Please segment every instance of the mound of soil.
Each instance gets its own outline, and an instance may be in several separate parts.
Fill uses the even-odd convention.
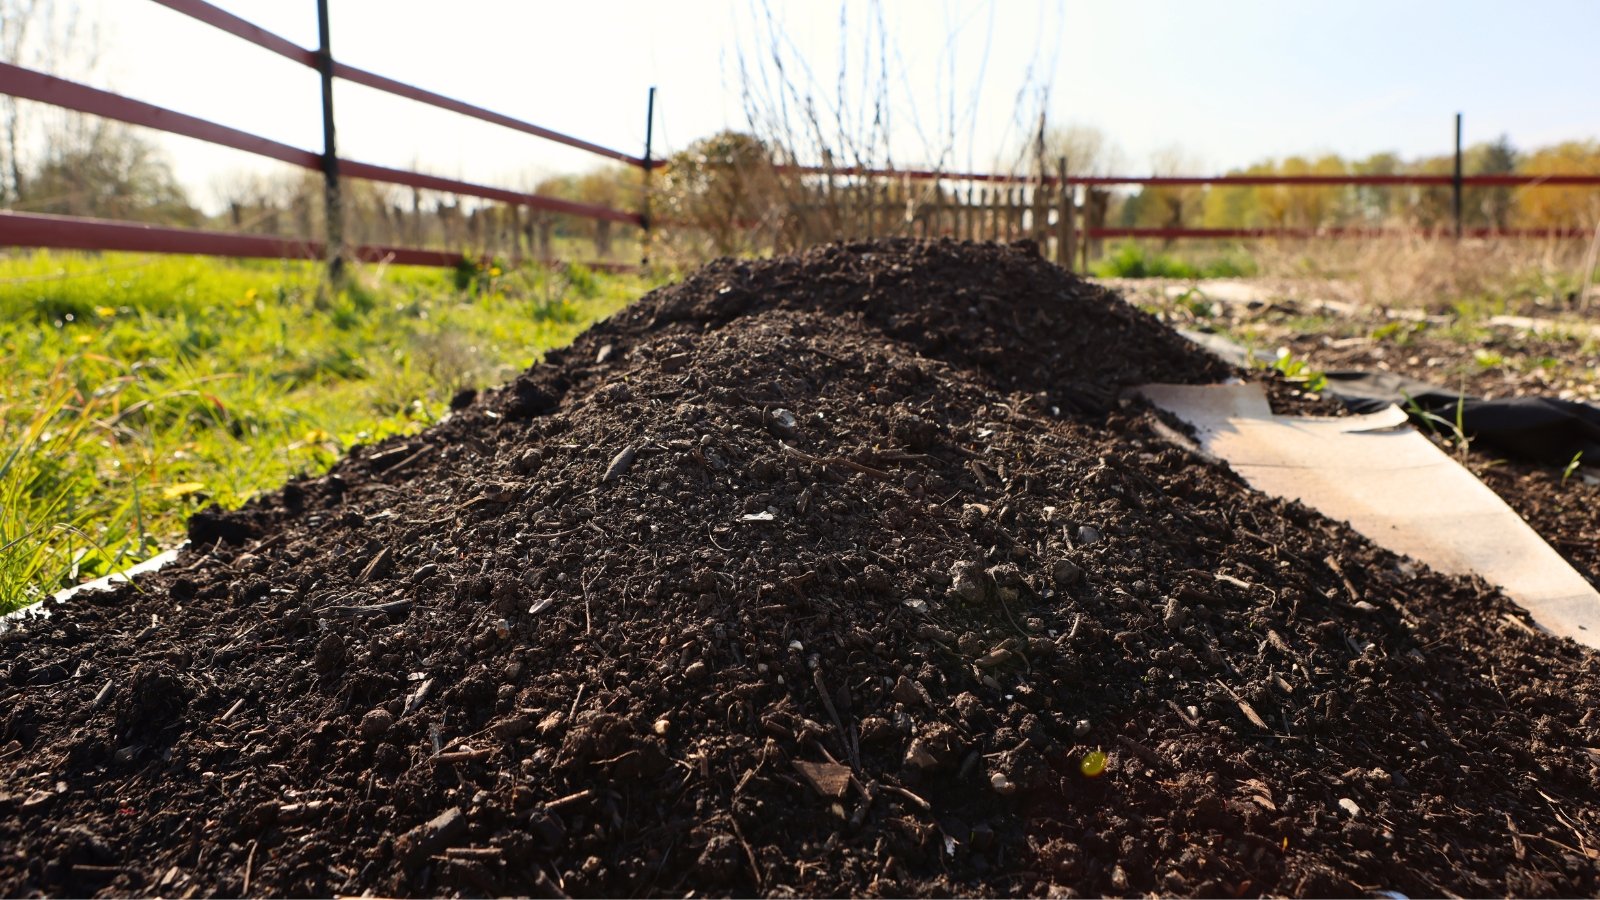
[[[1063,894],[1594,894],[1599,692],[1591,655],[1534,633],[1510,602],[1478,582],[1442,577],[1375,549],[1341,525],[1248,491],[1235,476],[1168,443],[1150,410],[1116,400],[1119,387],[1145,381],[1209,381],[1235,375],[1144,315],[1017,247],[891,242],[829,246],[795,258],[715,264],[639,303],[426,433],[355,450],[326,477],[294,482],[240,511],[196,517],[191,551],[137,588],[81,597],[0,638],[0,751],[11,771],[0,800],[0,894]]]

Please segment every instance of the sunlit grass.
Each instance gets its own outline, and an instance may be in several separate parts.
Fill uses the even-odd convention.
[[[309,264],[127,255],[40,254],[0,257],[0,479],[0,611],[26,605],[60,588],[128,566],[182,540],[186,516],[209,501],[232,507],[295,474],[321,472],[350,445],[421,428],[437,418],[458,389],[501,382],[649,288],[641,277],[594,274],[585,270],[449,271],[399,268],[360,271],[349,288],[335,293],[323,288],[318,268]]]

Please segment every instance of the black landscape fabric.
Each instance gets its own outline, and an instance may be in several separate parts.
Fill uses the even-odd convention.
[[[1421,427],[1435,431],[1459,428],[1465,436],[1502,455],[1553,465],[1567,465],[1573,460],[1600,464],[1600,407],[1581,402],[1545,397],[1521,397],[1498,399],[1481,399],[1391,372],[1342,370],[1326,372],[1327,391],[1356,413],[1374,412],[1394,404],[1406,410]]]
[[[1166,442],[1151,409],[1117,400],[1122,387],[1147,382],[1209,382],[1239,375],[1110,294],[1043,261],[1030,247],[889,241],[835,245],[765,261],[720,260],[652,294],[425,432],[355,449],[327,475],[294,481],[239,510],[198,515],[179,560],[135,586],[79,597],[0,636],[0,895],[1103,895],[1592,895],[1596,892],[1600,675],[1588,651],[1541,635],[1494,589],[1404,562],[1306,509],[1252,493],[1231,473]]]

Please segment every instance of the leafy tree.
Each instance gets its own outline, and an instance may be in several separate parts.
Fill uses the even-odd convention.
[[[1516,193],[1515,210],[1518,225],[1526,227],[1588,227],[1600,220],[1600,192],[1591,187],[1542,186],[1523,188]],[[1529,174],[1600,174],[1600,142],[1591,141],[1572,141],[1534,151],[1522,161],[1521,172]]]
[[[1464,217],[1468,226],[1502,229],[1508,226],[1513,206],[1513,190],[1508,187],[1478,187],[1465,189],[1463,199]],[[1494,141],[1471,146],[1464,151],[1463,169],[1468,174],[1508,174],[1516,171],[1518,159],[1517,152],[1506,135],[1502,135]]]
[[[688,227],[669,232],[696,232],[705,238],[715,253],[727,255],[761,248],[755,233],[760,226],[773,226],[782,215],[782,188],[773,167],[773,155],[767,144],[749,133],[726,131],[696,141],[670,158],[655,199],[655,216]]]
[[[98,122],[82,142],[54,147],[31,174],[23,179],[17,205],[38,212],[99,217],[189,226],[198,225],[202,218],[175,177],[169,163],[152,143],[117,123]]]

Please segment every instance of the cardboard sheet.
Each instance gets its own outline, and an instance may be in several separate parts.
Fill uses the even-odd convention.
[[[1377,544],[1448,574],[1476,573],[1502,589],[1548,631],[1600,650],[1600,594],[1488,487],[1406,423],[1406,414],[1396,406],[1372,415],[1341,418],[1280,417],[1272,415],[1264,393],[1258,384],[1192,386],[1152,385],[1139,389],[1149,400],[1195,427],[1203,450],[1226,461],[1249,485],[1265,493],[1298,501],[1350,526]]]

